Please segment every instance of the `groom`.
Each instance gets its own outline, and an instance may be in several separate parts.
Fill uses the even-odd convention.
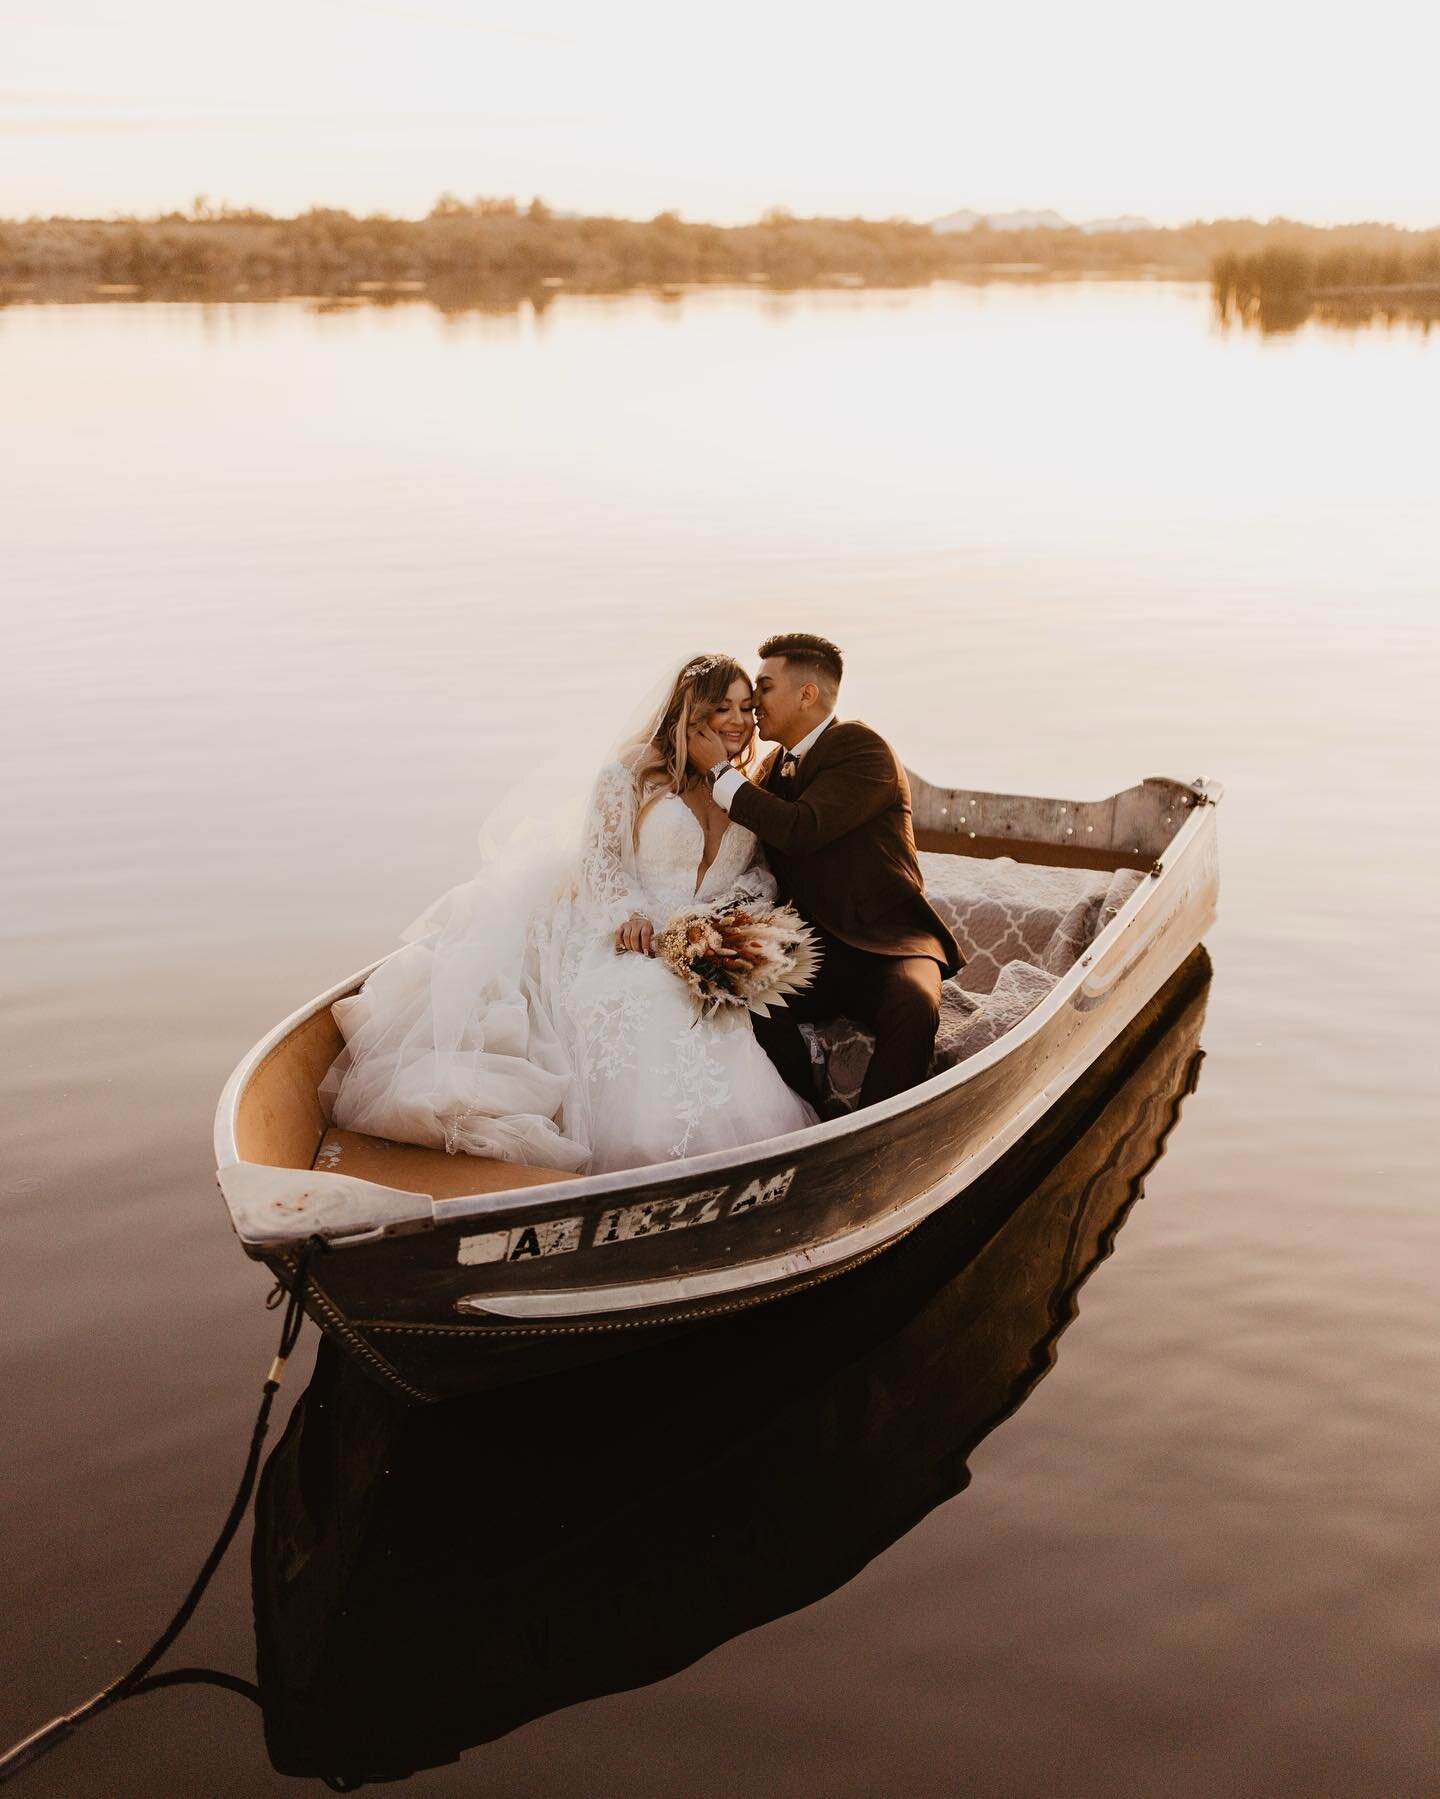
[[[843,1014],[870,1026],[877,1043],[858,1101],[863,1108],[900,1093],[927,1077],[938,1021],[941,982],[964,962],[953,937],[925,898],[912,829],[910,795],[904,769],[886,742],[865,724],[834,717],[844,661],[833,642],[805,633],[785,633],[766,639],[755,684],[757,728],[762,739],[780,745],[752,784],[730,766],[723,741],[706,727],[691,733],[691,765],[706,769],[715,801],[764,843],[781,892],[818,932],[823,958],[817,981],[766,1018],[755,1017],[755,1034],[789,1085],[814,1104],[817,1098],[809,1050],[798,1023]]]

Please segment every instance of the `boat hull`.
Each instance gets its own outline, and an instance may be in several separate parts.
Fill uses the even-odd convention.
[[[453,1308],[474,1287],[454,1260],[463,1229],[457,1225],[389,1244],[390,1255],[404,1254],[381,1271],[367,1265],[368,1256],[338,1251],[314,1264],[306,1303],[313,1318],[375,1377],[411,1402],[444,1400],[546,1375],[644,1347],[750,1307],[803,1291],[857,1267],[908,1235],[912,1226],[888,1232],[877,1246],[766,1285],[705,1302],[664,1302],[623,1313],[543,1320],[458,1317]],[[1025,1166],[1046,1161],[1063,1135],[1149,1052],[1175,1015],[1209,979],[1209,957],[1197,949],[1076,1079],[1063,1105],[1050,1108],[998,1159],[1014,1179]],[[942,1142],[948,1127],[963,1141],[966,1121],[946,1108],[929,1123],[937,1141],[927,1150],[918,1120],[903,1130],[881,1128],[863,1166],[881,1191],[893,1194],[896,1178],[920,1181],[955,1152]],[[798,1198],[806,1216],[821,1216],[827,1209],[827,1191],[838,1186],[863,1194],[853,1155],[824,1160],[811,1170]],[[944,1202],[962,1208],[968,1187],[996,1165],[989,1161]],[[275,1264],[284,1275],[293,1267],[289,1254]]]
[[[333,1242],[310,1261],[306,1303],[311,1315],[379,1380],[412,1401],[444,1399],[584,1362],[813,1286],[871,1259],[960,1195],[1039,1124],[1058,1099],[1098,1065],[1189,959],[1215,917],[1218,880],[1214,805],[1200,803],[1120,914],[1026,1020],[977,1056],[880,1106],[745,1150],[631,1172],[453,1199],[395,1195],[409,1208],[381,1228]],[[246,1242],[288,1285],[299,1266],[299,1233],[280,1243]]]

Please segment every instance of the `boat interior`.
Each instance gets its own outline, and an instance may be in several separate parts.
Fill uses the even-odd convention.
[[[236,1116],[236,1144],[241,1160],[277,1167],[320,1170],[438,1198],[462,1197],[572,1179],[570,1172],[446,1152],[337,1129],[326,1116],[317,1090],[326,1072],[345,1045],[329,1006],[323,1006],[275,1044],[256,1068],[239,1099]]]
[[[306,1018],[271,1048],[253,1072],[238,1099],[235,1122],[236,1147],[241,1160],[276,1167],[320,1170],[437,1198],[470,1196],[572,1179],[570,1172],[445,1152],[337,1129],[326,1115],[317,1088],[344,1044],[328,1004]],[[1168,780],[1151,780],[1103,801],[1073,802],[943,789],[911,774],[916,841],[927,860],[927,888],[935,886],[934,854],[1025,864],[1047,869],[1089,870],[1100,876],[1150,867],[1201,800],[1201,790]],[[1014,896],[1007,899],[1001,929],[1015,929]],[[1097,905],[1095,929],[1109,921]]]

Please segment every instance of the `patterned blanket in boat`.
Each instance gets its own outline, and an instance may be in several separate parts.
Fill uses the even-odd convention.
[[[1114,873],[1021,864],[1009,858],[986,859],[922,852],[920,858],[928,897],[953,932],[967,961],[960,973],[942,985],[940,1018],[932,1074],[969,1058],[1012,1028],[1038,1004],[1118,911],[1143,878],[1139,869],[1124,869]],[[873,1036],[851,1020],[840,1018],[816,1027],[802,1027],[825,1054],[828,1091],[841,1108],[853,1109],[873,1048]]]

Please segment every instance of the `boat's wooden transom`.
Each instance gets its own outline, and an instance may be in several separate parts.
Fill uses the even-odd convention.
[[[1033,842],[1002,837],[958,836],[952,831],[915,829],[916,847],[923,851],[983,859],[1006,857],[1024,864],[1087,869],[1103,872],[1114,872],[1124,868],[1142,866],[1141,859],[1134,854],[1114,852],[1086,845],[1075,846]]]
[[[1147,868],[1160,859],[1196,807],[1208,802],[1203,784],[1191,786],[1165,778],[1152,778],[1107,798],[1091,801],[991,793],[940,787],[913,773],[909,776],[917,845],[924,850],[981,857],[1007,856],[1021,862],[1112,871],[1125,867]]]

